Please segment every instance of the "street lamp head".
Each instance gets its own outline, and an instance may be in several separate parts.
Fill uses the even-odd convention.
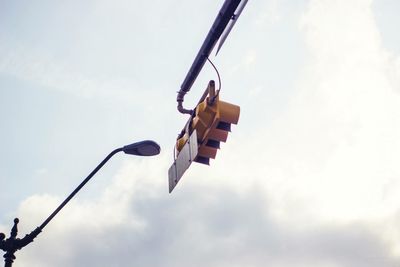
[[[146,141],[137,142],[123,147],[122,150],[123,151],[127,154],[142,156],[150,156],[157,155],[159,154],[161,150],[159,145],[155,142],[150,140],[144,140]]]

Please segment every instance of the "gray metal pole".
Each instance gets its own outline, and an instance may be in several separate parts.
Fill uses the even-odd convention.
[[[16,258],[14,254],[17,250],[19,250],[33,241],[34,239],[43,229],[58,213],[83,187],[103,166],[112,156],[119,152],[124,151],[124,148],[119,148],[114,150],[93,170],[77,187],[53,212],[42,224],[29,234],[28,234],[22,239],[17,238],[18,229],[17,228],[17,224],[19,223],[19,219],[17,218],[14,219],[14,225],[12,228],[9,239],[5,239],[5,234],[0,233],[0,249],[6,252],[3,256],[5,260],[5,267],[12,267],[12,264]]]

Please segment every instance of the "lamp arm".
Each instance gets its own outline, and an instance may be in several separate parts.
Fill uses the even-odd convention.
[[[118,148],[114,150],[87,176],[66,199],[61,203],[45,221],[38,227],[40,230],[44,230],[43,229],[55,216],[80,190],[103,166],[109,159],[117,153],[123,151],[123,148]]]

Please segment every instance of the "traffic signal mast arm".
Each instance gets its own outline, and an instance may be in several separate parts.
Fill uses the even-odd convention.
[[[211,52],[215,46],[218,40],[224,31],[230,20],[235,17],[234,14],[235,11],[242,0],[225,0],[225,1],[217,16],[200,49],[195,59],[184,80],[178,93],[177,99],[178,105],[177,107],[178,111],[184,114],[192,114],[193,110],[188,110],[183,107],[183,103],[185,94],[189,91],[200,72]]]

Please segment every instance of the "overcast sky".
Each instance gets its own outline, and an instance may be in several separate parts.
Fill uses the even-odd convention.
[[[130,1],[126,0],[50,1],[0,1],[0,174],[0,231],[8,235],[15,217],[20,217],[20,238],[37,227],[110,151],[119,146],[145,139],[155,139],[162,147],[161,156],[146,158],[117,154],[75,198],[57,215],[32,244],[17,253],[16,267],[86,266],[241,267],[370,267],[394,267],[400,264],[400,36],[400,2],[396,0],[270,0],[249,2],[217,57],[211,56],[222,77],[221,99],[241,106],[240,120],[210,166],[192,165],[172,194],[168,194],[168,168],[172,163],[175,140],[188,118],[176,111],[176,94],[223,1]],[[193,109],[210,79],[218,79],[211,66],[207,64],[185,100],[185,106]]]

